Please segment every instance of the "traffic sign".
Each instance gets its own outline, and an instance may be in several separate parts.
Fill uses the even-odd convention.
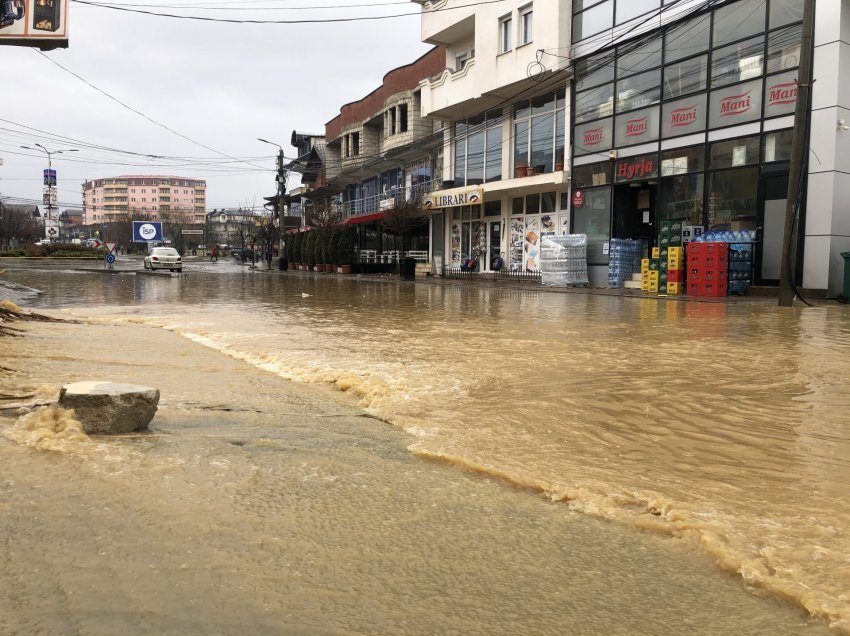
[[[110,253],[108,254],[107,254],[105,258],[107,263],[111,265],[112,264],[114,263],[116,259],[114,254]]]
[[[96,249],[101,247],[102,244],[100,240],[96,239],[89,239],[91,240],[87,241],[87,246],[92,247]]]
[[[114,254],[117,246],[117,242],[105,242],[104,245],[106,249],[109,254]]]

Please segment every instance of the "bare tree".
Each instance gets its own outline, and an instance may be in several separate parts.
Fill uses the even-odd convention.
[[[26,209],[33,206],[21,206],[5,205],[0,201],[0,244],[6,247],[10,247],[12,239],[22,242],[32,241],[42,233],[39,230],[38,224],[31,212]]]
[[[419,223],[424,214],[421,204],[421,196],[416,195],[408,199],[401,199],[397,198],[394,206],[387,210],[381,224],[385,232],[398,237],[400,241],[401,253],[403,257],[406,250],[406,236],[411,228]]]

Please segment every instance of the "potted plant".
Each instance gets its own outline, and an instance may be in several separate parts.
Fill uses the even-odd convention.
[[[515,177],[519,178],[526,177],[528,165],[527,162],[522,161],[516,163],[515,168]]]
[[[343,228],[339,234],[336,246],[336,257],[338,264],[338,272],[344,274],[350,274],[352,265],[353,251],[352,229],[348,228]]]
[[[326,270],[332,272],[336,271],[339,263],[337,247],[342,229],[338,228],[334,228],[330,233],[326,248],[327,258],[328,263],[330,263],[330,269]]]
[[[306,269],[308,261],[307,256],[307,239],[308,233],[299,233],[299,261],[300,265],[299,269],[304,270]]]
[[[321,231],[317,230],[315,233],[314,254],[314,258],[315,264],[313,269],[317,272],[324,272],[325,268],[324,247],[325,241]]]
[[[556,172],[560,172],[564,170],[564,160],[563,155],[559,154],[556,158],[555,165],[555,170]]]

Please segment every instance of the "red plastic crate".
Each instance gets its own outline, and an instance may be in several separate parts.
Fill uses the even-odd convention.
[[[726,267],[722,268],[709,269],[697,267],[688,270],[688,281],[698,282],[702,283],[709,282],[716,282],[714,283],[726,282],[728,275],[728,271]]]
[[[676,269],[674,270],[668,270],[667,275],[668,273],[667,282],[685,282],[685,271],[680,269]]]
[[[689,280],[686,285],[686,294],[690,296],[701,296],[701,283],[699,282]]]
[[[724,242],[704,242],[696,243],[692,242],[688,244],[687,255],[712,256],[725,256],[728,250],[728,244]]]
[[[706,297],[722,297],[727,295],[727,284],[725,280],[722,283],[713,281],[700,283],[700,295]]]

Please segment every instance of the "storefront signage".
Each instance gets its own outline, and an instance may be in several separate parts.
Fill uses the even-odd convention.
[[[0,46],[4,44],[35,47],[45,50],[68,46],[67,24],[68,0],[1,0],[0,5]]]
[[[798,91],[797,76],[797,69],[768,78],[765,89],[765,114],[767,117],[794,113]]]
[[[750,90],[745,93],[725,97],[720,100],[720,116],[725,117],[741,115],[750,111],[752,104],[751,105]]]
[[[615,170],[615,182],[638,180],[656,177],[658,173],[658,165],[655,155],[636,157],[623,160],[617,162]]]
[[[694,133],[705,129],[706,121],[706,95],[698,95],[693,97],[665,104],[662,119],[662,134],[664,138]]]
[[[762,94],[763,84],[762,80],[758,80],[712,92],[710,99],[710,109],[709,122],[712,127],[722,127],[755,120],[761,117]]]
[[[573,207],[578,208],[583,207],[585,200],[584,191],[580,190],[575,190],[572,194],[572,203]]]
[[[440,191],[435,192],[425,197],[422,204],[425,209],[432,209],[456,207],[470,205],[480,205],[483,201],[483,189],[479,187],[462,188]]]
[[[583,155],[600,152],[605,152],[611,148],[613,133],[613,122],[610,118],[605,120],[593,122],[588,124],[575,126],[575,155]]]
[[[657,140],[658,136],[659,106],[649,108],[616,117],[614,141],[616,146],[625,146]]]

